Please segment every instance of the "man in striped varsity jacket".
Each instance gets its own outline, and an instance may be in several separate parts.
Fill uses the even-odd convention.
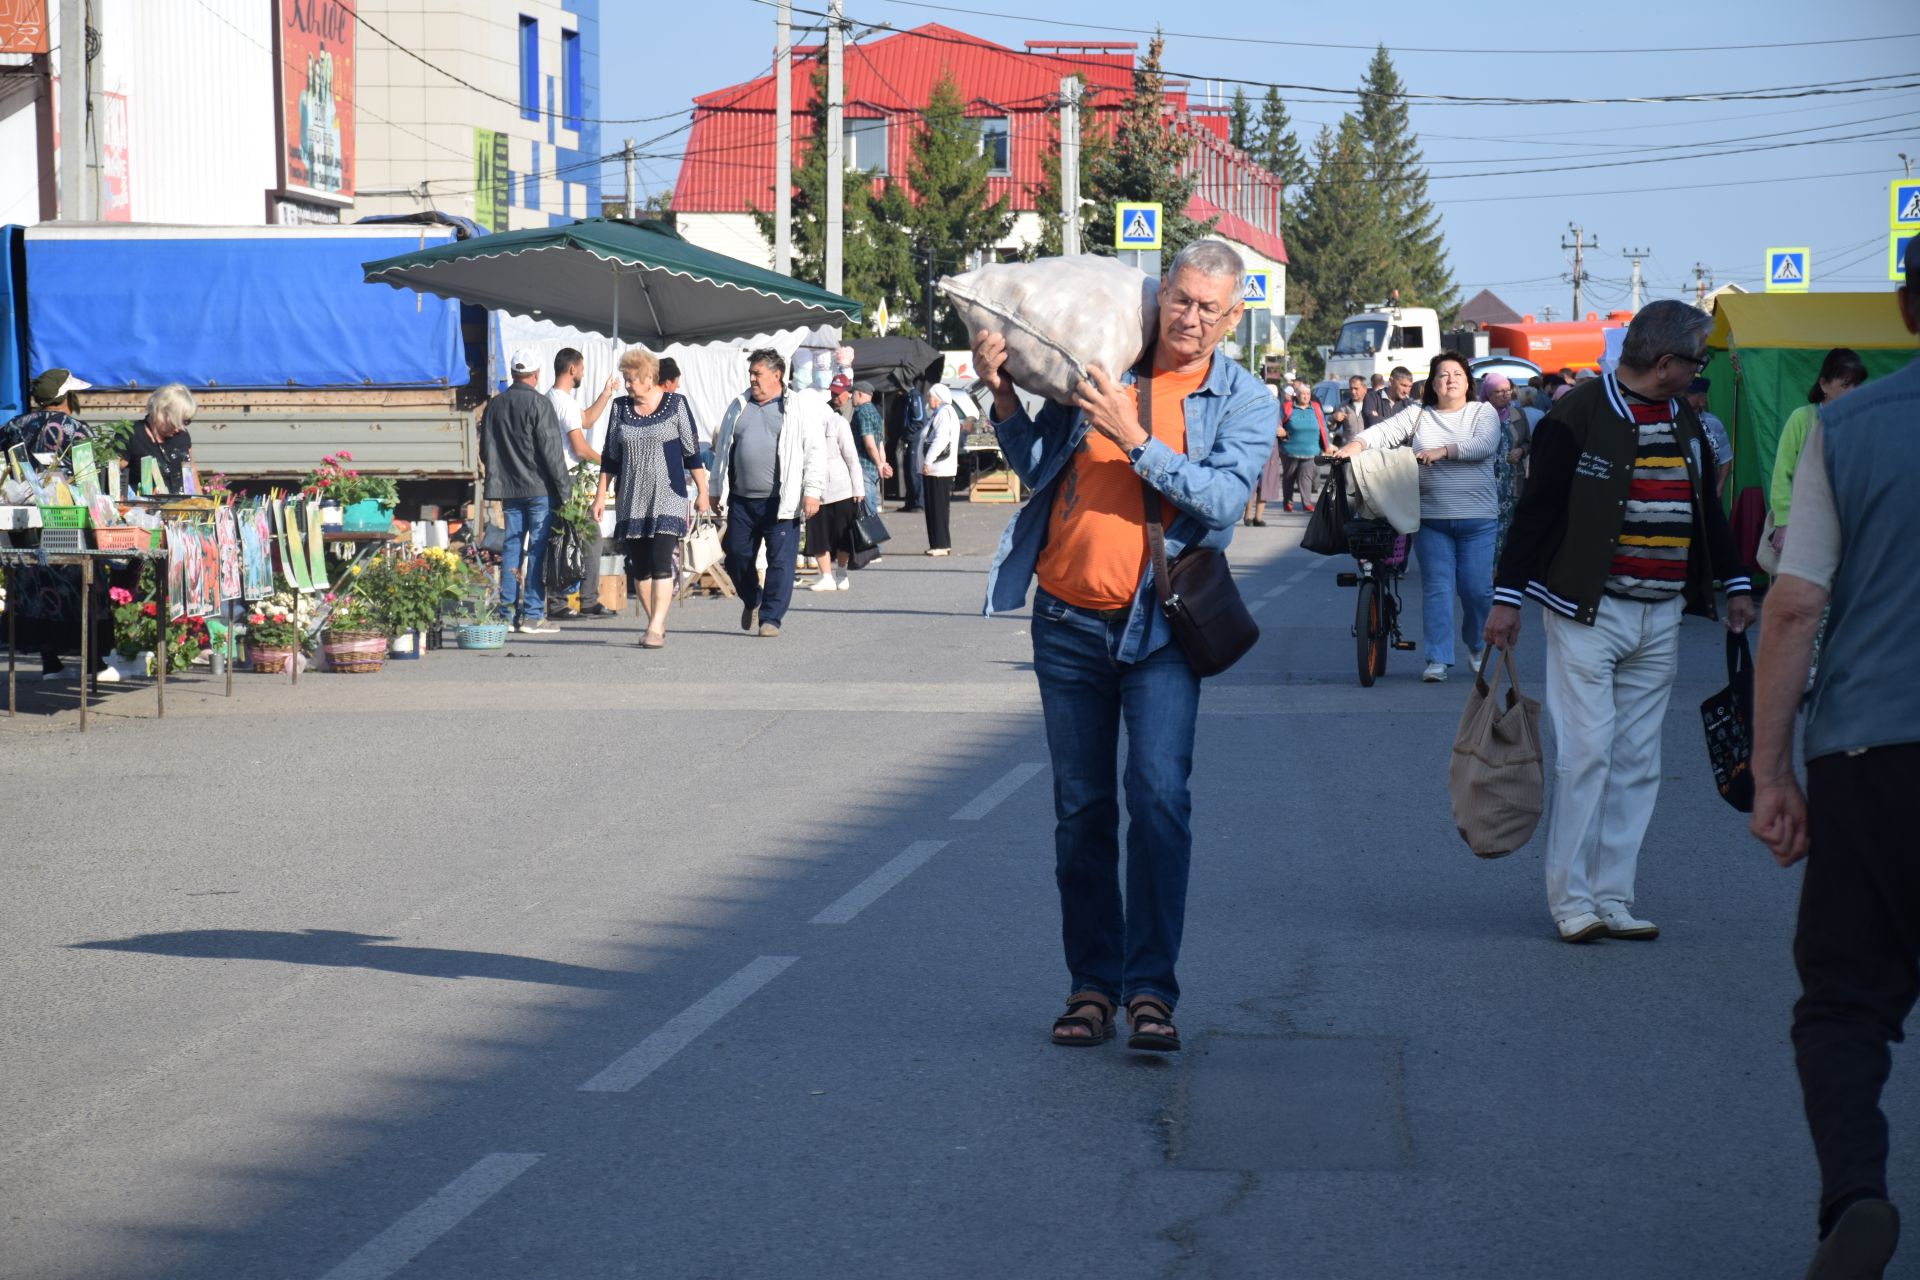
[[[1504,650],[1517,640],[1523,595],[1541,602],[1548,655],[1545,705],[1556,729],[1555,797],[1547,833],[1546,872],[1549,906],[1561,937],[1568,942],[1656,938],[1658,927],[1632,914],[1637,859],[1659,787],[1661,730],[1677,666],[1679,621],[1684,612],[1715,618],[1714,583],[1727,592],[1726,627],[1743,632],[1754,618],[1750,582],[1718,500],[1710,448],[1693,410],[1678,398],[1704,362],[1710,317],[1687,303],[1655,301],[1636,315],[1623,343],[1618,374],[1584,381],[1560,399],[1535,430],[1530,475],[1495,572],[1494,602],[1484,637]]]

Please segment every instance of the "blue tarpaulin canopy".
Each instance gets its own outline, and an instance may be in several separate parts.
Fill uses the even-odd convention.
[[[30,370],[63,366],[99,388],[152,387],[176,380],[192,388],[267,388],[442,387],[467,383],[458,305],[451,300],[365,287],[360,264],[372,257],[418,251],[451,240],[451,233],[435,228],[362,227],[236,228],[48,224],[25,233]]]

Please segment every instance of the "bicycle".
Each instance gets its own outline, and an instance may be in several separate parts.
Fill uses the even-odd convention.
[[[1400,582],[1406,566],[1409,540],[1383,519],[1355,518],[1348,521],[1345,530],[1349,551],[1356,559],[1357,571],[1337,574],[1338,585],[1357,587],[1355,619],[1351,632],[1356,642],[1356,656],[1360,685],[1370,688],[1378,677],[1385,674],[1389,648],[1405,651],[1415,650],[1417,644],[1402,637],[1400,630]],[[1337,479],[1346,462],[1330,458]]]

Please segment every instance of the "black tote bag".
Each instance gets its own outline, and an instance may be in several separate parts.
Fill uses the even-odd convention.
[[[1340,556],[1350,554],[1346,528],[1351,515],[1345,485],[1344,463],[1335,463],[1333,473],[1323,490],[1299,545],[1307,551],[1327,556]]]
[[[1740,813],[1752,813],[1754,801],[1754,783],[1751,769],[1753,694],[1753,664],[1746,635],[1729,632],[1726,639],[1728,685],[1701,703],[1701,710],[1709,758],[1718,794]]]

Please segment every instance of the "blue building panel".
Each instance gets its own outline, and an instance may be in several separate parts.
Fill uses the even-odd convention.
[[[568,117],[578,116],[578,149],[555,148],[550,164],[559,181],[582,184],[586,193],[585,217],[599,216],[602,199],[602,130],[597,120],[601,113],[599,82],[601,47],[601,0],[562,0],[562,9],[576,17],[578,38],[563,45],[567,61],[577,56],[579,64],[577,100],[567,100],[565,108]],[[572,67],[563,62],[563,74],[572,79]]]

